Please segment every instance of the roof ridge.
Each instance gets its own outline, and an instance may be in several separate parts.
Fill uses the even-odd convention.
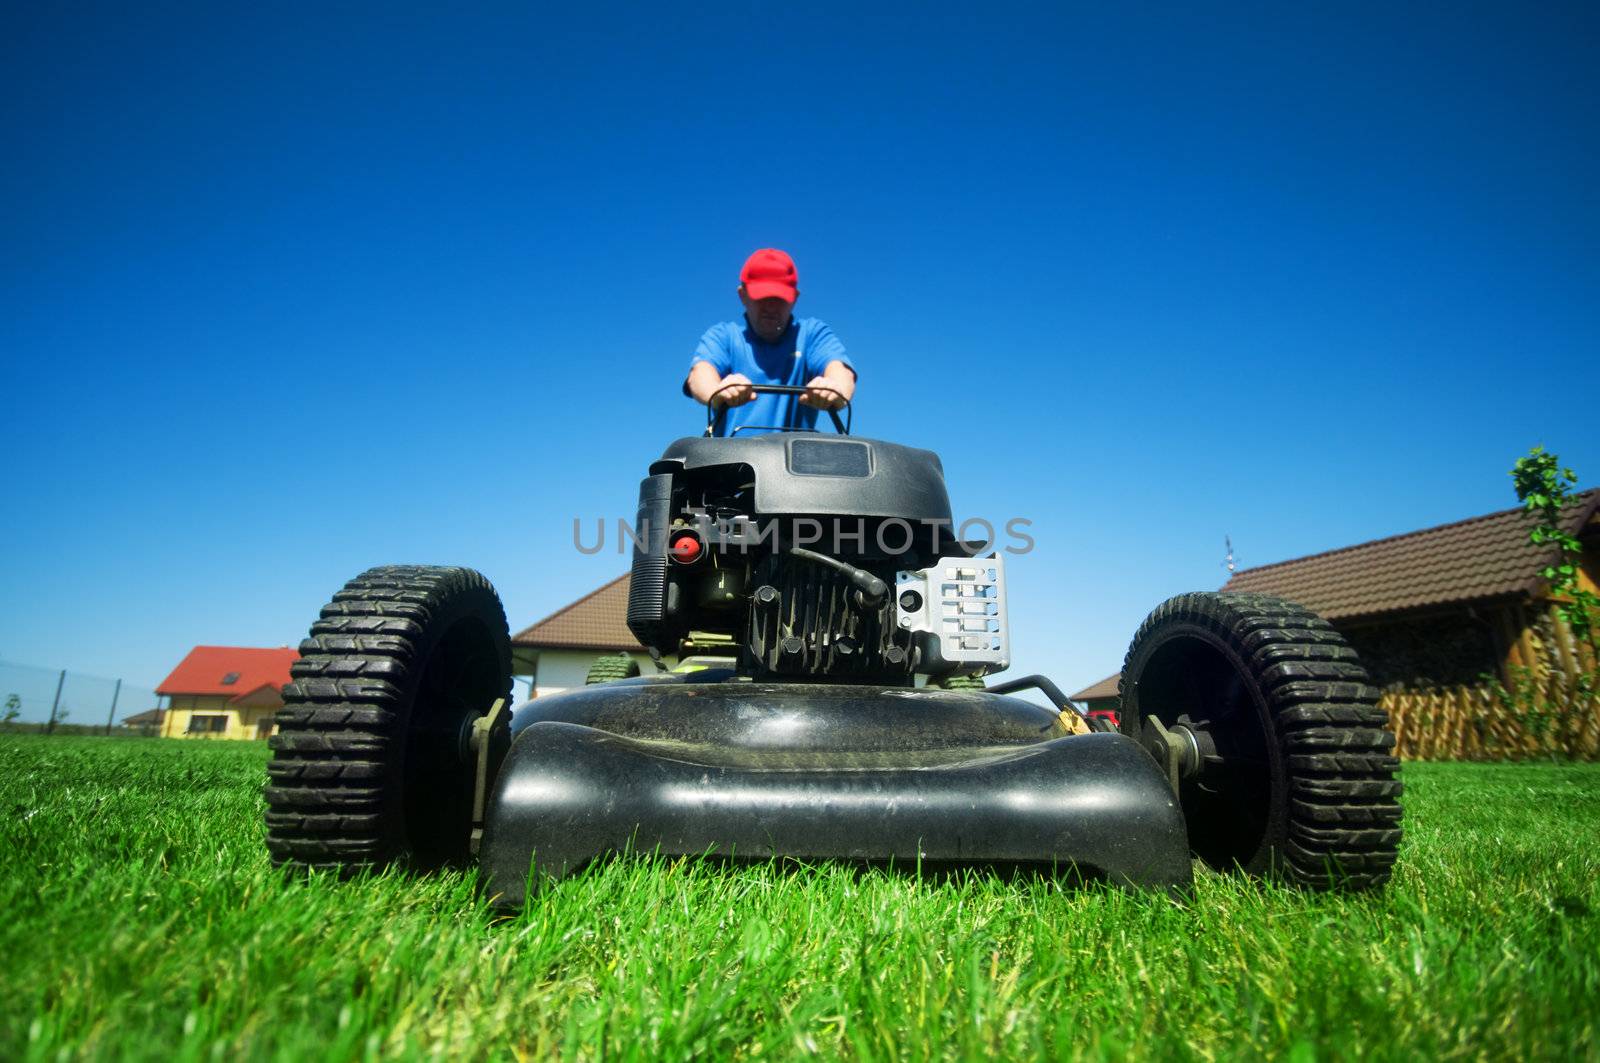
[[[289,650],[296,650],[290,646],[267,647],[251,646],[236,646],[212,644],[197,644],[191,649],[209,649],[255,651],[260,652],[281,652]]]
[[[1526,511],[1521,507],[1513,507],[1489,513],[1340,547],[1239,570],[1229,578],[1290,565],[1297,565],[1305,562],[1441,531],[1464,526]],[[1600,487],[1585,490],[1569,497],[1569,506],[1575,507],[1593,504],[1600,507]]]
[[[596,588],[590,592],[558,609],[541,619],[529,625],[516,634],[513,638],[520,637],[574,609],[631,576],[631,570],[623,573],[614,579]]]

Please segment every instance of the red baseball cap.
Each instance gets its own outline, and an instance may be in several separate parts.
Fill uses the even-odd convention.
[[[792,304],[797,300],[797,271],[793,261],[789,255],[780,250],[766,248],[755,251],[747,260],[741,270],[740,279],[750,299],[778,297]]]

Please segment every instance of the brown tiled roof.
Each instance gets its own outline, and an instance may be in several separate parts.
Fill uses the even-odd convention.
[[[1555,547],[1532,545],[1527,538],[1532,522],[1521,509],[1513,509],[1235,573],[1222,590],[1271,594],[1295,601],[1330,619],[1354,619],[1467,602],[1536,594],[1541,582],[1535,573],[1555,558]],[[1600,502],[1600,488],[1577,494],[1565,514],[1567,531],[1575,533],[1595,514]]]
[[[514,645],[542,648],[570,648],[592,650],[618,650],[639,651],[643,649],[627,627],[626,616],[631,576],[626,573],[526,628],[511,638]]]
[[[1119,691],[1120,671],[1068,697],[1070,701],[1080,701],[1095,700],[1117,696]]]

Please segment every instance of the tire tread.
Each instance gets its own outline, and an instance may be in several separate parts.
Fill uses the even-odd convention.
[[[290,669],[291,681],[282,688],[283,706],[274,716],[280,730],[271,739],[265,798],[266,846],[273,864],[301,870],[324,870],[347,874],[381,867],[406,855],[398,839],[393,812],[397,749],[402,740],[407,693],[423,663],[415,655],[447,595],[486,592],[500,608],[487,579],[471,569],[408,565],[376,567],[348,582],[321,610]],[[504,612],[496,619],[504,632]]]
[[[1330,623],[1296,603],[1266,595],[1213,592],[1181,595],[1159,605],[1137,630],[1123,671],[1121,703],[1129,705],[1128,677],[1134,662],[1134,650],[1163,624],[1186,623],[1206,628],[1236,650],[1266,696],[1287,777],[1287,835],[1271,857],[1272,873],[1302,887],[1353,890],[1379,888],[1389,879],[1402,837],[1400,796],[1403,792],[1387,713],[1377,707],[1379,696],[1353,648]],[[1125,726],[1139,725],[1125,711]]]

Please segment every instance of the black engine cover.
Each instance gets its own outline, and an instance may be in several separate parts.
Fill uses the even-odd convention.
[[[676,440],[650,468],[652,474],[748,465],[754,477],[755,517],[794,514],[875,518],[899,517],[913,524],[923,521],[951,521],[951,511],[940,458],[930,451],[877,440],[806,433],[777,433],[765,435],[724,438],[690,437]]]

